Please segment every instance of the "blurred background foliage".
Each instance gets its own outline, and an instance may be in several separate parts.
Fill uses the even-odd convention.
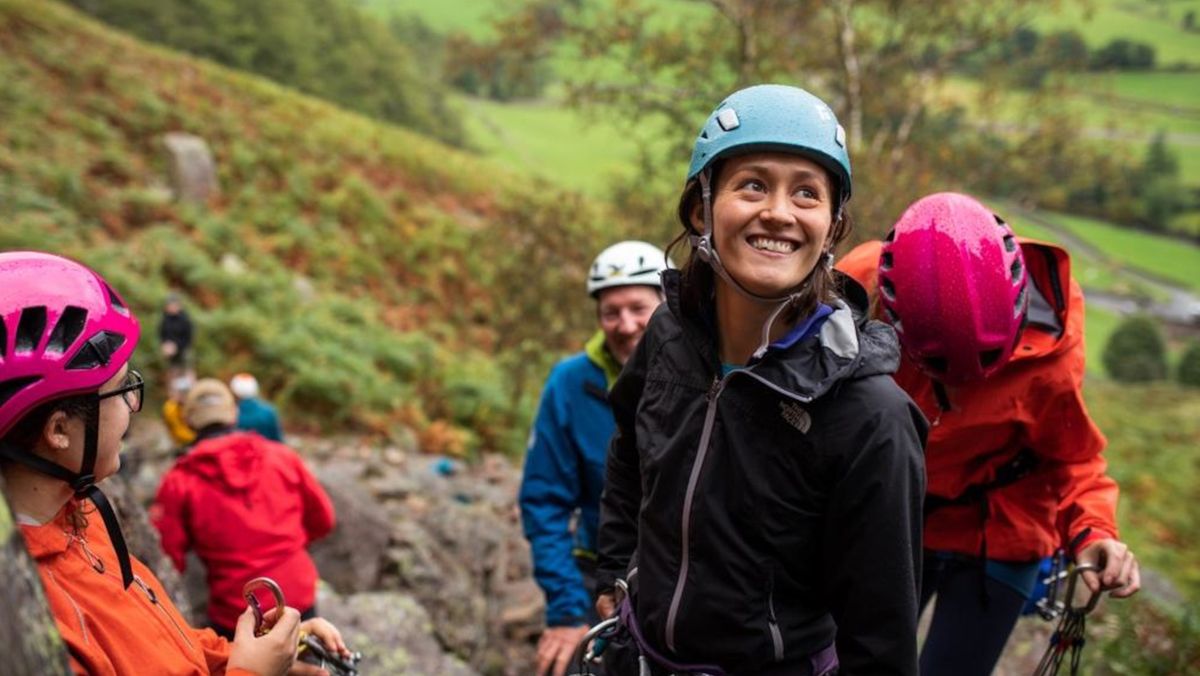
[[[1073,272],[1087,291],[1088,404],[1110,441],[1110,471],[1123,483],[1122,533],[1184,601],[1117,607],[1102,650],[1089,652],[1096,673],[1183,673],[1197,666],[1197,618],[1183,611],[1200,599],[1200,403],[1196,308],[1200,280],[1200,0],[1107,0],[926,3],[909,0],[469,0],[435,3],[418,0],[69,0],[0,0],[0,247],[55,250],[100,268],[137,308],[150,333],[137,358],[152,371],[160,369],[152,335],[166,292],[180,291],[197,325],[198,368],[206,376],[253,370],[295,431],[355,433],[406,440],[429,452],[521,454],[541,383],[552,362],[579,347],[595,324],[582,284],[589,259],[604,245],[631,235],[665,245],[678,228],[672,213],[696,128],[715,102],[737,87],[764,80],[798,84],[829,100],[848,129],[853,154],[857,240],[880,236],[913,198],[940,189],[976,192],[1025,235],[1069,248]],[[215,155],[221,194],[202,206],[180,203],[169,188],[162,135],[178,130],[202,136]],[[1123,343],[1121,324],[1135,314],[1155,337]],[[1155,365],[1131,369],[1139,384],[1116,375],[1146,357]]]

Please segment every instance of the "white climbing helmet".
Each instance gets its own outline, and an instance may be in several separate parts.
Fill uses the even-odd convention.
[[[627,240],[608,247],[597,256],[590,269],[587,284],[587,291],[593,298],[602,290],[615,287],[639,285],[651,286],[662,289],[661,272],[673,266],[660,248],[643,241]]]

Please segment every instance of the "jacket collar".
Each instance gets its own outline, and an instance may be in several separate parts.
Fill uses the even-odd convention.
[[[899,364],[899,348],[893,329],[881,322],[868,319],[867,294],[855,281],[838,273],[839,297],[832,305],[833,312],[814,336],[785,347],[777,346],[770,348],[764,357],[747,366],[752,373],[799,398],[808,399],[819,397],[844,380],[894,372]],[[681,297],[681,272],[669,269],[662,273],[668,308],[681,327],[688,342],[712,365],[715,373],[720,373],[715,324],[711,318],[689,316]]]

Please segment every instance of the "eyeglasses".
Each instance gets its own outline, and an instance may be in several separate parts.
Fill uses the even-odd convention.
[[[129,408],[131,413],[136,413],[140,411],[143,403],[144,387],[144,379],[140,373],[131,369],[127,374],[121,387],[111,391],[97,394],[97,401],[120,395]]]

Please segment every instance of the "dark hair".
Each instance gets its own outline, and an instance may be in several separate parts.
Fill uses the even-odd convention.
[[[681,299],[685,308],[692,312],[698,312],[712,295],[714,288],[714,273],[709,265],[699,260],[693,247],[689,252],[686,261],[681,268]],[[823,260],[819,260],[806,281],[799,301],[784,319],[794,322],[797,317],[809,315],[814,311],[818,302],[832,303],[837,297],[837,286],[831,269],[825,266]],[[687,241],[688,235],[694,232],[690,219],[702,197],[699,179],[693,179],[685,185],[681,195],[678,211],[684,229],[668,246],[666,255],[671,256],[673,251]],[[846,205],[835,202],[832,207],[834,218],[826,242],[826,250],[832,252],[853,231],[853,218]],[[723,162],[717,161],[710,169],[714,198],[716,193]],[[826,170],[832,193],[839,194],[839,183],[836,177]]]

